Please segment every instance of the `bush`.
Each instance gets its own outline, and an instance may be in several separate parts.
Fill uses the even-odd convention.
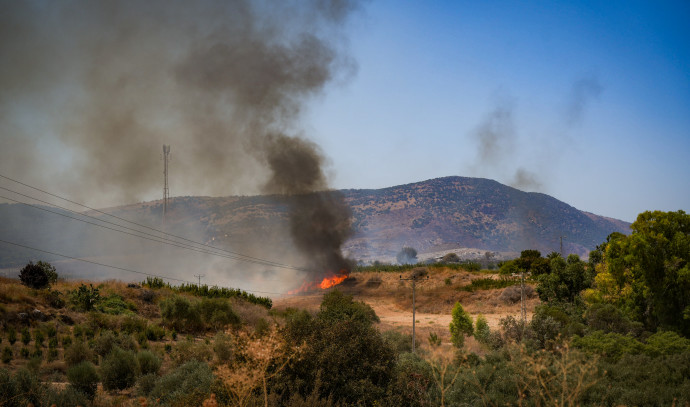
[[[137,381],[137,394],[146,397],[150,395],[150,394],[158,383],[160,377],[156,374],[145,374],[140,377]]]
[[[16,330],[11,326],[10,325],[7,329],[8,337],[8,341],[12,346],[16,342],[17,338]]]
[[[197,307],[193,306],[189,300],[179,296],[176,296],[162,301],[160,305],[163,322],[176,331],[187,332],[197,332],[203,329],[203,324],[200,313]]]
[[[213,345],[213,348],[217,358],[220,363],[226,363],[230,361],[233,356],[234,352],[234,345],[232,339],[229,335],[222,333],[218,333],[215,337]]]
[[[473,325],[471,316],[465,311],[460,303],[457,301],[452,310],[452,320],[449,326],[451,337],[451,341],[455,347],[461,348],[464,344],[464,340],[465,336],[472,336],[473,332]]]
[[[172,357],[175,365],[179,366],[193,360],[204,362],[211,360],[213,353],[210,347],[204,343],[198,343],[192,340],[187,340],[178,344],[174,349]]]
[[[92,400],[95,396],[99,379],[95,366],[91,362],[85,361],[71,367],[67,371],[67,377],[70,384],[78,391],[82,393]]]
[[[2,362],[6,364],[10,363],[13,357],[13,352],[11,347],[9,346],[5,346],[2,352]]]
[[[521,300],[522,293],[522,289],[518,281],[512,280],[513,284],[504,289],[498,299],[507,304],[515,304]],[[529,285],[524,285],[524,293],[525,299],[531,298],[535,296],[535,291],[533,287]]]
[[[327,323],[331,323],[345,320],[349,320],[370,325],[374,322],[380,321],[373,308],[363,302],[354,302],[352,295],[347,295],[336,289],[324,295],[318,316],[319,320]]]
[[[400,332],[392,330],[381,333],[383,340],[398,354],[412,351],[412,336],[404,334]]]
[[[430,365],[425,360],[414,354],[410,353],[405,353],[400,355],[396,364],[391,382],[387,392],[386,401],[385,405],[396,406],[433,406],[431,396],[434,392],[434,376]]]
[[[488,345],[491,337],[491,332],[488,323],[486,319],[483,315],[478,315],[475,324],[475,329],[474,336],[477,341],[485,345]]]
[[[122,390],[130,387],[135,384],[139,369],[136,357],[133,352],[123,350],[119,348],[115,348],[103,361],[101,367],[101,374],[103,386],[106,390]]]
[[[141,318],[131,315],[126,315],[122,320],[120,324],[120,330],[126,333],[131,334],[143,332],[147,329],[147,322],[145,319]]]
[[[85,361],[94,361],[94,356],[93,352],[88,346],[85,342],[77,340],[64,351],[64,359],[67,366],[70,367],[78,364]]]
[[[209,396],[212,383],[213,383],[213,374],[209,366],[205,363],[198,361],[191,361],[178,367],[166,375],[160,378],[150,394],[151,398],[156,400],[163,405],[201,405],[202,401]]]
[[[88,287],[84,284],[81,284],[77,290],[70,291],[69,294],[70,300],[74,307],[80,310],[85,311],[89,311],[93,310],[100,300],[100,294],[98,288],[94,288],[90,283]]]
[[[473,292],[479,290],[485,290],[503,288],[519,284],[519,281],[515,280],[505,279],[481,278],[472,280],[470,284],[457,289],[464,291]]]
[[[137,355],[137,361],[142,375],[153,374],[157,374],[162,362],[155,354],[147,350],[143,350],[145,351],[140,351]]]
[[[199,312],[204,322],[216,330],[220,329],[230,324],[236,325],[240,323],[240,318],[232,309],[228,300],[221,298],[204,298],[198,306]]]
[[[31,339],[30,333],[27,327],[23,327],[21,335],[22,335],[21,340],[24,345],[28,345],[30,343]]]
[[[122,296],[115,294],[113,294],[100,300],[95,307],[99,311],[111,315],[132,314],[133,311],[136,311],[136,307],[131,303],[124,300]]]
[[[27,286],[34,289],[41,289],[49,287],[54,273],[57,280],[57,275],[54,268],[47,263],[38,261],[37,265],[30,262],[20,270],[19,277],[22,283]]]
[[[165,336],[165,329],[159,325],[148,325],[145,330],[145,334],[148,340],[153,341],[157,341],[162,340]]]
[[[41,330],[37,328],[33,330],[35,345],[38,347],[39,344],[42,348],[45,337],[45,336],[42,330]]]
[[[109,331],[102,331],[100,335],[96,338],[93,345],[93,349],[96,354],[102,357],[107,356],[118,344],[117,336],[113,332],[108,330]]]

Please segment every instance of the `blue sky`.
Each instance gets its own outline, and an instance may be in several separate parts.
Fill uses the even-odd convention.
[[[327,159],[326,170],[333,188],[379,188],[453,175],[490,178],[523,190],[545,193],[583,210],[632,222],[642,210],[690,210],[690,2],[647,2],[369,1],[350,14],[342,2],[306,1],[228,0],[111,2],[33,0],[0,4],[0,69],[0,173],[101,208],[162,197],[161,144],[172,145],[171,196],[258,194],[268,176],[261,139],[276,129],[313,140]],[[299,48],[304,35],[313,35],[323,47]],[[326,67],[330,51],[338,63]],[[286,111],[291,120],[275,120]]]
[[[418,2],[374,1],[349,25],[347,45],[359,69],[345,81],[336,81],[311,105],[304,122],[309,136],[318,142],[329,159],[334,188],[377,188],[451,175],[487,177],[526,190],[544,192],[583,210],[632,222],[643,210],[690,210],[690,23],[690,2]],[[508,113],[496,136],[499,146],[488,156],[480,154],[480,133],[497,109]],[[520,168],[531,175],[528,184],[515,183],[515,174]]]

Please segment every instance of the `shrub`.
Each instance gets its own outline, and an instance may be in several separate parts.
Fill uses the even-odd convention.
[[[21,335],[22,335],[21,340],[24,345],[28,345],[30,343],[31,339],[30,333],[27,327],[23,327]]]
[[[398,354],[412,351],[412,336],[404,334],[397,331],[392,330],[384,332],[381,334],[384,340]]]
[[[78,391],[86,395],[89,399],[93,399],[96,393],[99,377],[95,367],[91,362],[85,361],[71,367],[67,370],[67,377],[70,384]]]
[[[103,361],[101,367],[101,374],[103,386],[106,390],[122,390],[130,387],[134,385],[139,369],[136,357],[133,352],[123,350],[119,348],[115,348]]]
[[[14,376],[14,380],[16,384],[16,391],[20,402],[19,405],[27,405],[30,403],[36,405],[42,405],[41,401],[43,398],[47,387],[43,385],[38,378],[35,373],[25,368],[22,368],[17,371]]]
[[[434,405],[430,397],[433,393],[434,376],[431,367],[425,360],[414,354],[410,353],[405,353],[400,355],[396,364],[391,382],[387,392],[386,401],[385,405],[396,406],[430,406]]]
[[[45,339],[45,336],[42,330],[38,329],[34,329],[33,331],[35,344],[38,346],[38,345],[43,346],[43,343]]]
[[[65,306],[65,302],[62,298],[62,293],[59,291],[49,290],[51,291],[43,292],[43,296],[49,305],[54,308],[61,308]]]
[[[50,397],[47,398],[47,402],[43,405],[58,406],[82,406],[89,405],[89,400],[86,395],[71,386],[67,386],[62,392],[57,393],[53,393]]]
[[[72,344],[72,337],[69,335],[64,335],[62,339],[62,344],[63,348],[66,348]]]
[[[158,383],[160,377],[156,374],[143,374],[137,381],[137,394],[145,397],[149,396],[152,391]]]
[[[318,315],[319,320],[328,323],[333,323],[339,321],[349,320],[362,323],[366,325],[370,325],[374,322],[380,321],[373,308],[363,302],[354,302],[352,295],[347,295],[336,289],[324,295],[323,300],[320,306],[320,311]]]
[[[158,400],[163,405],[200,405],[204,399],[208,397],[213,380],[213,374],[209,366],[205,363],[198,361],[190,361],[178,367],[166,375],[160,378],[150,394],[150,398]]]
[[[165,329],[159,325],[148,325],[145,330],[145,334],[148,340],[154,341],[158,341],[163,339],[165,336]]]
[[[16,330],[11,326],[10,325],[7,329],[8,337],[8,341],[12,346],[16,342],[17,338]]]
[[[91,349],[82,341],[76,341],[71,345],[65,349],[64,354],[64,360],[68,367],[73,366],[85,361],[93,361],[94,355]]]
[[[217,330],[222,328],[227,325],[231,324],[236,325],[240,323],[240,318],[232,309],[228,300],[221,298],[211,298],[213,299],[204,298],[198,306],[199,312],[204,322]]]
[[[5,346],[2,352],[2,362],[6,364],[10,363],[13,357],[13,352],[11,347],[9,346]]]
[[[507,304],[515,304],[521,300],[522,293],[522,289],[518,281],[512,280],[513,285],[511,285],[504,289],[498,299]],[[524,285],[524,295],[525,299],[535,297],[535,291],[533,287],[529,285]]]
[[[217,358],[220,363],[226,363],[230,361],[233,356],[234,351],[234,347],[232,339],[229,335],[222,333],[218,333],[215,337],[213,345],[213,348]]]
[[[91,283],[88,287],[84,284],[81,284],[77,290],[70,291],[69,295],[71,303],[78,309],[84,311],[89,311],[93,310],[100,300],[100,296],[99,289],[94,287]]]
[[[20,356],[25,359],[26,359],[29,357],[30,353],[28,348],[24,347],[22,347],[22,348],[20,351]]]
[[[516,280],[504,279],[482,278],[472,280],[470,284],[465,286],[460,287],[457,289],[464,291],[473,292],[479,290],[485,290],[503,288],[511,286],[520,283]]]
[[[128,314],[132,314],[132,311],[136,311],[136,307],[131,303],[124,300],[122,296],[115,294],[113,294],[100,300],[95,307],[97,310],[106,314],[115,315]]]
[[[102,357],[106,356],[118,345],[118,341],[116,336],[113,332],[108,330],[109,331],[104,331],[95,339],[93,349],[96,354]]]
[[[489,344],[491,333],[488,323],[486,319],[483,315],[478,315],[475,324],[475,329],[474,336],[477,341],[485,345]]]
[[[157,374],[162,362],[155,354],[147,350],[143,350],[145,351],[140,351],[137,355],[137,361],[139,365],[141,374],[143,375],[150,374]]]
[[[430,332],[429,334],[428,341],[431,347],[439,347],[442,343],[442,341],[440,337],[434,332]]]
[[[34,289],[39,289],[48,288],[50,285],[52,276],[49,274],[49,270],[44,266],[49,263],[39,262],[36,264],[30,262],[20,270],[19,277],[22,283],[27,286]]]
[[[473,325],[471,316],[465,311],[460,303],[457,301],[451,312],[452,320],[449,326],[451,337],[451,341],[455,347],[461,348],[464,344],[464,340],[465,336],[472,336],[473,332]]]
[[[122,320],[120,324],[120,328],[122,332],[128,333],[130,334],[144,332],[147,326],[147,322],[145,319],[141,318],[131,315],[126,315]]]
[[[212,357],[213,354],[210,346],[203,343],[198,343],[192,340],[187,340],[178,344],[174,349],[172,357],[175,365],[179,366],[193,360],[204,362],[209,361]]]
[[[194,332],[199,331],[203,328],[203,324],[201,318],[198,308],[192,305],[189,300],[179,296],[176,296],[162,301],[160,305],[163,321],[169,326],[176,331],[189,332]]]

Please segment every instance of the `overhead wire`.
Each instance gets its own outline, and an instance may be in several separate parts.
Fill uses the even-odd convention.
[[[110,265],[81,258],[70,256],[55,252],[41,249],[1,239],[0,242],[20,247],[45,253],[69,259],[83,262],[91,264],[110,268],[128,272],[134,273],[151,277],[155,277],[195,285],[195,283],[191,281],[165,276],[153,274],[131,269]],[[280,293],[260,291],[256,290],[240,289],[242,291],[265,294],[282,295],[287,295],[284,293]],[[230,288],[228,287],[224,287],[218,286],[222,288]]]
[[[141,227],[169,236],[198,245],[227,253],[233,256],[239,256],[232,259],[274,267],[310,272],[310,270],[248,255],[213,246],[206,243],[199,242],[180,236],[175,235],[161,230],[126,219],[69,199],[33,186],[1,174],[0,178],[5,179],[46,194],[65,201],[88,209],[107,216]],[[10,190],[6,188],[0,187],[1,189],[12,192],[25,197],[65,210],[106,223],[112,224],[125,229],[131,230],[161,239],[168,240],[177,244],[182,244],[173,240],[149,234],[145,232],[134,229],[78,212],[32,197]]]
[[[203,249],[196,248],[196,247],[157,236],[98,218],[73,211],[67,208],[62,207],[3,187],[0,187],[2,189],[39,202],[54,206],[54,207],[68,211],[72,213],[129,230],[144,234],[144,236],[113,228],[86,220],[78,218],[43,207],[21,201],[1,195],[0,198],[31,207],[40,210],[82,222],[109,230],[151,241],[201,253],[213,255],[225,258],[257,264],[266,266],[288,268],[303,271],[307,270],[294,267],[276,264],[268,261],[264,262],[257,260],[244,258],[227,254],[214,252]]]

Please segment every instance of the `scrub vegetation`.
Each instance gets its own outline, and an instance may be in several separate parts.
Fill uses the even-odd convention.
[[[176,287],[150,280],[142,284],[70,282],[35,275],[25,281],[2,279],[0,286],[0,356],[0,406],[114,406],[375,406],[496,406],[500,405],[619,406],[682,406],[690,404],[690,215],[680,212],[643,212],[632,226],[631,235],[612,234],[584,260],[575,255],[543,254],[535,250],[524,250],[519,258],[502,263],[495,274],[479,273],[465,284],[444,274],[433,296],[443,293],[459,298],[448,305],[449,324],[417,339],[417,352],[412,354],[412,337],[406,332],[383,328],[385,324],[371,305],[352,296],[346,287],[324,292],[318,308],[271,307],[271,302],[202,288]],[[462,298],[490,291],[511,303],[522,278],[539,299],[525,320],[508,315],[493,324],[483,315],[472,316]]]

